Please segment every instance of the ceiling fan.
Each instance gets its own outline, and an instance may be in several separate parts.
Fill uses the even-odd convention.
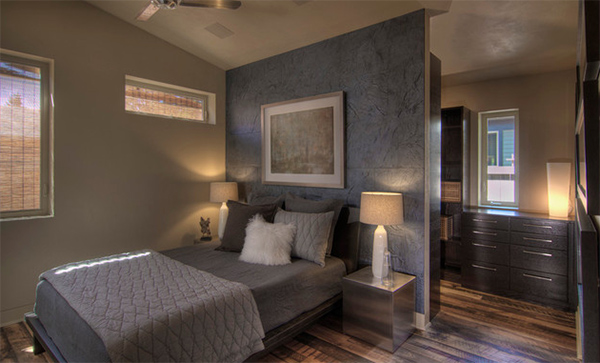
[[[241,6],[241,2],[236,0],[150,0],[149,4],[145,7],[142,10],[136,17],[137,20],[142,21],[146,21],[155,14],[158,10],[165,9],[173,10],[180,6],[189,7],[198,7],[235,10]]]

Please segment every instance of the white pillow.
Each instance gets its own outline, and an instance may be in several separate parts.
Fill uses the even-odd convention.
[[[297,227],[291,224],[275,223],[270,223],[266,222],[262,215],[258,214],[249,220],[246,230],[246,235],[244,245],[239,260],[250,263],[268,265],[283,265],[291,263],[291,251]]]

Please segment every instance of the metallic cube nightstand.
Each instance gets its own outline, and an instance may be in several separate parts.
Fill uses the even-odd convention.
[[[389,288],[381,285],[380,279],[373,277],[370,265],[343,278],[343,327],[344,333],[359,338],[388,351],[393,352],[414,332],[415,281],[415,276],[394,272],[394,286]]]

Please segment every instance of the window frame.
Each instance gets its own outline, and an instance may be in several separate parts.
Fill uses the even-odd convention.
[[[512,209],[519,209],[519,160],[520,156],[519,147],[519,109],[507,109],[503,110],[479,112],[478,157],[478,205],[482,207],[488,207]],[[515,202],[510,202],[492,201],[487,199],[488,164],[487,161],[488,147],[487,142],[488,136],[488,119],[493,118],[500,118],[503,117],[514,117],[514,192]],[[500,146],[500,137],[497,137],[497,143],[498,155]],[[496,163],[500,164],[498,159]]]
[[[54,217],[54,60],[38,56],[5,49],[0,48],[0,60],[9,61],[40,68],[41,72],[40,91],[41,89],[40,116],[40,184],[39,188],[40,198],[40,208],[29,210],[7,211],[0,212],[0,221],[5,221]]]
[[[214,94],[198,90],[165,83],[142,78],[129,75],[125,75],[125,87],[130,86],[139,87],[152,90],[171,93],[178,95],[201,99],[203,103],[203,120],[199,120],[165,115],[127,110],[126,99],[126,94],[124,97],[124,109],[126,113],[161,118],[179,120],[193,122],[201,124],[215,124],[215,118],[213,114],[214,106]]]

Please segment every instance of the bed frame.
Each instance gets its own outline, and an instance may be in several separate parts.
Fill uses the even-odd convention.
[[[246,361],[254,361],[266,355],[279,346],[290,340],[313,324],[323,316],[341,306],[342,294],[340,293],[311,310],[304,313],[290,321],[266,333],[263,342],[265,349],[250,356]],[[335,231],[335,239],[331,255],[341,259],[345,263],[348,274],[356,271],[358,264],[358,258],[360,227],[360,223],[356,221],[357,209],[344,207],[341,211]],[[47,352],[55,362],[67,362],[56,345],[47,333],[42,323],[34,312],[25,314],[25,322],[32,331],[33,335],[33,353],[36,355]]]

